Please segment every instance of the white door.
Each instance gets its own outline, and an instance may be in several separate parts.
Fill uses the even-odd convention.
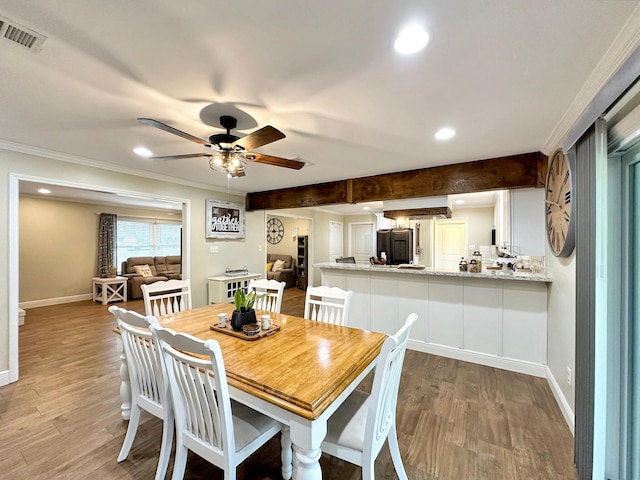
[[[467,223],[466,219],[451,219],[447,220],[434,220],[434,239],[433,243],[434,249],[434,266],[437,268],[450,269],[457,268],[462,256],[466,258],[467,252]]]
[[[330,221],[329,224],[329,261],[334,262],[336,258],[343,257],[343,223]]]
[[[354,256],[356,263],[369,263],[369,258],[375,255],[375,247],[374,243],[375,237],[375,227],[374,223],[351,223],[349,226],[349,256]]]

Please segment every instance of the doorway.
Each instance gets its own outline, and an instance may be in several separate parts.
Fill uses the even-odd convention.
[[[467,253],[467,219],[448,219],[446,220],[433,220],[433,256],[432,265],[438,269],[454,269],[458,267],[461,257],[466,257]]]
[[[369,263],[369,258],[375,255],[375,225],[371,222],[365,222],[361,223],[349,223],[349,245],[348,256],[351,256],[355,258],[356,263]]]
[[[341,222],[329,221],[329,261],[334,262],[338,258],[343,257],[343,223]]]

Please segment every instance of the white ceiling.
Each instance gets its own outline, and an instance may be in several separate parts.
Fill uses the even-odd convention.
[[[225,175],[211,171],[205,158],[155,162],[132,154],[133,147],[147,146],[156,156],[203,152],[203,146],[137,122],[136,117],[151,117],[202,138],[222,131],[216,127],[219,114],[238,115],[240,132],[247,133],[270,123],[288,136],[257,151],[310,162],[301,171],[250,163],[246,177],[231,180],[233,192],[245,193],[475,160],[542,150],[576,119],[565,116],[627,20],[639,17],[638,1],[558,0],[424,0],[313,2],[286,0],[239,0],[231,2],[196,0],[45,1],[2,0],[0,15],[49,37],[38,54],[0,38],[0,148],[35,147],[58,157],[103,164],[115,169],[222,190],[228,189]],[[421,23],[431,35],[426,49],[410,57],[393,52],[394,35],[407,23]],[[432,135],[442,126],[452,126],[458,135],[447,142],[436,141]]]

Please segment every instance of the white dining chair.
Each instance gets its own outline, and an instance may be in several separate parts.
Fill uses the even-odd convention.
[[[314,287],[309,286],[306,291],[304,318],[317,321],[339,325],[347,325],[351,298],[354,292],[350,290],[346,291],[339,288],[326,286]]]
[[[354,390],[328,421],[326,435],[321,447],[322,451],[356,465],[362,466],[362,480],[374,480],[374,462],[386,440],[388,440],[392,459],[396,472],[400,480],[407,480],[399,449],[396,430],[396,407],[400,378],[407,344],[411,327],[418,317],[413,312],[407,318],[405,323],[396,334],[386,339],[379,354],[370,395],[359,390]]]
[[[225,480],[236,480],[236,467],[282,429],[281,443],[283,450],[282,478],[291,478],[291,443],[288,426],[284,426],[277,421],[239,403],[231,402],[221,349],[217,341],[213,340],[202,341],[190,335],[153,325],[151,330],[160,347],[164,364],[163,373],[169,384],[175,412],[176,436],[176,451],[172,479],[177,480],[184,478],[188,453],[190,450],[223,470]],[[206,356],[205,360],[192,354]]]
[[[283,295],[284,290],[286,286],[286,281],[279,282],[275,280],[259,279],[251,279],[249,285],[249,292],[256,291],[257,297],[254,305],[254,309],[267,311],[275,313],[280,313]]]
[[[170,280],[166,281],[160,281],[150,284],[145,284],[141,285],[143,296],[146,315],[160,316],[186,310],[192,308],[191,288],[189,280]]]
[[[131,393],[131,406],[130,417],[126,434],[117,461],[122,462],[127,458],[136,435],[140,419],[141,409],[146,411],[163,420],[163,429],[160,452],[155,478],[157,480],[165,478],[171,450],[174,428],[174,420],[172,403],[169,394],[168,385],[164,379],[162,371],[162,362],[159,351],[153,338],[149,326],[157,323],[157,319],[151,315],[146,317],[135,312],[126,310],[116,306],[112,306],[108,309],[114,316],[119,329],[124,349],[129,374]]]

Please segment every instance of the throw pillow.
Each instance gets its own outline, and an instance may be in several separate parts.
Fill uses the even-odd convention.
[[[266,266],[266,271],[268,272],[272,270],[273,264],[274,263],[267,263]]]
[[[149,265],[138,265],[133,267],[136,273],[142,276],[143,277],[152,277],[153,275]]]
[[[283,269],[284,267],[284,261],[280,260],[276,260],[274,264],[273,263],[272,271],[279,271]]]

